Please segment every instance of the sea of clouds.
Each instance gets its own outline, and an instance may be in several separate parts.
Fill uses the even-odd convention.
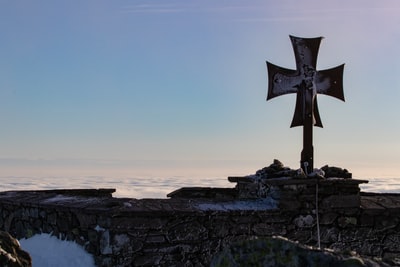
[[[117,177],[119,178],[100,176],[85,176],[81,177],[77,176],[73,177],[68,176],[62,177],[47,176],[41,177],[27,177],[8,176],[4,177],[0,177],[1,183],[1,191],[28,190],[72,189],[81,188],[87,189],[108,188],[115,188],[116,192],[112,195],[115,197],[146,198],[166,198],[167,194],[182,187],[234,187],[236,184],[229,183],[226,177],[192,177],[179,176],[159,177]],[[361,185],[361,190],[368,192],[395,193],[400,193],[400,178],[367,178],[369,183]]]

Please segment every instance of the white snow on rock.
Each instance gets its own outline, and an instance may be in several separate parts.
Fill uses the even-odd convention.
[[[70,266],[79,267],[95,267],[94,261],[93,257],[80,246],[74,242],[61,240],[56,237],[49,234],[39,234],[27,239],[23,239],[19,240],[21,247],[31,255],[33,267],[72,267]]]
[[[96,230],[98,232],[102,232],[106,230],[105,228],[98,226],[100,225],[95,225],[97,226],[93,229]]]
[[[48,203],[56,202],[69,201],[75,200],[78,198],[74,196],[57,195],[55,196],[47,199],[43,202]]]
[[[265,199],[247,200],[242,200],[222,202],[212,203],[201,203],[196,205],[197,208],[204,211],[209,210],[227,211],[230,210],[264,210],[277,209],[277,201],[271,198],[263,198]]]

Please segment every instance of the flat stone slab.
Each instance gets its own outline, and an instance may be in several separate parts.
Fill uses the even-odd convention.
[[[237,192],[238,191],[233,188],[222,188],[202,187],[185,187],[178,189],[168,194],[167,193],[167,197],[176,198],[198,198],[219,199],[233,199],[237,197]]]
[[[237,182],[251,183],[261,181],[265,184],[274,185],[284,185],[315,184],[327,185],[334,184],[341,184],[358,185],[364,183],[368,183],[368,180],[364,180],[348,178],[319,178],[321,179],[315,178],[302,178],[284,177],[265,179],[258,179],[251,176],[237,177],[228,177],[228,181],[233,182]]]
[[[0,192],[0,202],[13,205],[21,205],[36,206],[36,205],[56,207],[60,208],[65,207],[69,209],[74,208],[85,210],[88,212],[93,211],[103,211],[107,213],[137,213],[168,212],[175,211],[184,212],[199,211],[198,207],[202,207],[206,206],[208,211],[214,210],[220,210],[220,205],[228,205],[232,206],[232,201],[228,199],[223,200],[198,198],[191,200],[184,198],[158,199],[144,199],[122,198],[91,196],[73,196],[66,194],[56,193],[52,190],[47,191],[14,191]],[[360,197],[360,207],[365,210],[380,211],[400,212],[400,194],[370,193],[362,193]],[[243,204],[246,201],[238,201]],[[240,205],[236,207],[240,211]],[[249,203],[254,203],[252,199]]]
[[[63,189],[43,190],[26,190],[16,191],[19,192],[26,192],[27,194],[32,193],[54,194],[58,194],[74,196],[78,196],[99,197],[112,197],[112,193],[116,192],[116,188],[102,188],[98,189]]]
[[[123,216],[147,215],[156,216],[154,215],[170,214],[175,212],[184,213],[203,213],[206,211],[214,212],[212,211],[236,211],[240,212],[245,211],[265,210],[267,212],[276,212],[276,205],[273,201],[264,199],[254,200],[224,199],[204,198],[200,197],[191,199],[186,198],[154,199],[121,198],[92,196],[74,196],[67,194],[62,194],[57,191],[50,190],[48,191],[12,191],[0,192],[0,203],[7,205],[13,205],[31,207],[57,208],[59,210],[68,210],[75,209],[88,214],[110,214],[114,217]],[[229,190],[229,188],[217,188],[217,192],[220,189],[224,191]]]

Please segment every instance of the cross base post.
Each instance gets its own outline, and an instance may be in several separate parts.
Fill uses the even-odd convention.
[[[312,173],[314,168],[313,165],[313,147],[311,147],[311,152],[310,149],[303,149],[301,155],[301,160],[300,164],[303,171],[307,176],[311,173]]]
[[[301,167],[304,172],[307,176],[311,173],[312,173],[314,168],[313,147],[313,115],[312,110],[313,112],[313,105],[311,100],[311,106],[307,111],[306,118],[304,119],[303,132],[303,149],[301,153]],[[312,99],[311,91],[306,89],[306,93],[310,94],[308,97]]]

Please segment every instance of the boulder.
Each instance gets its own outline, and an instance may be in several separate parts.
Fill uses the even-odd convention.
[[[21,249],[19,242],[15,239],[7,232],[0,231],[0,266],[5,267],[28,267],[32,266],[32,263],[30,255],[28,253]]]
[[[348,179],[352,178],[352,174],[346,169],[345,169],[338,167],[330,166],[326,165],[321,168],[324,172],[325,174],[325,178],[343,178]]]
[[[385,263],[374,261],[370,259],[363,258],[352,252],[341,253],[330,250],[323,250],[303,245],[281,237],[270,237],[272,238],[247,240],[232,244],[214,257],[211,264],[212,267],[233,266],[292,267],[316,267],[320,266],[329,267],[339,266],[346,267],[366,267],[391,266]]]

